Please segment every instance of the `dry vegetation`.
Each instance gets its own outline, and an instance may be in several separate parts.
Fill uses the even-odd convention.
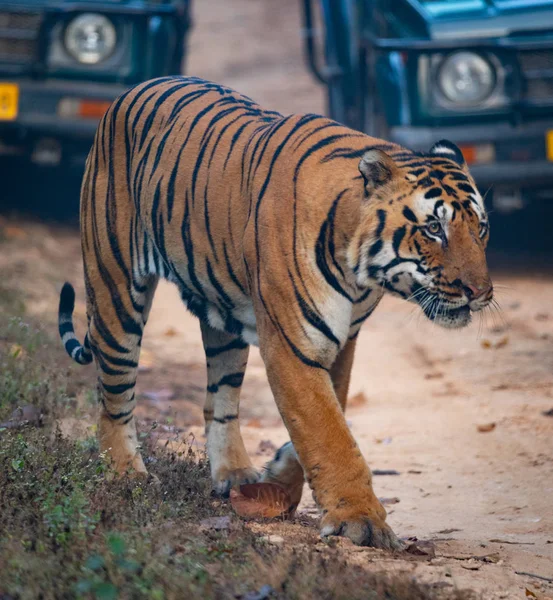
[[[113,480],[106,457],[99,453],[93,429],[77,425],[93,421],[92,371],[73,366],[64,356],[52,326],[39,325],[35,317],[25,317],[24,298],[13,288],[18,278],[5,273],[0,294],[0,507],[0,599],[121,598],[231,598],[366,599],[379,598],[408,600],[470,597],[450,588],[421,585],[406,575],[376,574],[363,565],[353,564],[334,542],[305,545],[275,544],[233,514],[230,505],[211,496],[208,465],[203,457],[198,457],[185,443],[170,450],[155,443],[155,432],[143,431],[141,435],[149,469],[160,481]],[[0,243],[0,252],[8,250],[5,241]]]

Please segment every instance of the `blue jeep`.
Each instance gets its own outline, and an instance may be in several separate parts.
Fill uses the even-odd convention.
[[[415,149],[427,150],[437,139],[451,139],[460,146],[483,192],[493,186],[492,198],[496,208],[507,211],[523,206],[523,201],[550,196],[553,190],[553,1],[543,0],[302,0],[306,55],[313,74],[326,86],[328,110],[331,117],[352,127]],[[324,42],[318,42],[314,24],[319,11],[324,27]]]
[[[157,76],[182,73],[186,37],[190,27],[190,0],[0,0],[0,154],[22,156],[42,165],[83,166],[99,120],[116,96],[133,84]]]

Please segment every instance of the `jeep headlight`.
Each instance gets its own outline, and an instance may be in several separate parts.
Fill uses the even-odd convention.
[[[484,58],[478,54],[466,51],[452,53],[444,59],[437,72],[437,83],[440,91],[447,101],[460,106],[472,106],[480,104],[490,97],[496,86],[496,75],[494,67]]]
[[[93,65],[98,64],[110,56],[116,47],[117,39],[117,34],[114,26],[108,18],[100,14],[92,13],[84,13],[71,20],[65,29],[64,42],[65,46],[70,55],[82,64]]]

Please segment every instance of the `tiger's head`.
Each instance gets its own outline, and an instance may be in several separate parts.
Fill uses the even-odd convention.
[[[489,234],[489,226],[484,204],[459,148],[449,141],[443,140],[434,145],[426,155],[395,149],[389,153],[379,149],[368,150],[360,160],[359,169],[364,180],[365,196],[362,206],[362,216],[349,257],[359,285],[377,285],[394,295],[419,304],[426,316],[439,325],[449,328],[463,327],[470,322],[472,312],[485,308],[492,301],[493,289],[487,266],[485,252]]]

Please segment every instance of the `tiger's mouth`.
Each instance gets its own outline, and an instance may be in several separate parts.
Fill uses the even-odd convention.
[[[434,295],[431,299],[419,303],[426,317],[435,323],[445,328],[459,328],[467,326],[471,322],[472,312],[468,304],[460,306],[450,306],[447,302]]]

